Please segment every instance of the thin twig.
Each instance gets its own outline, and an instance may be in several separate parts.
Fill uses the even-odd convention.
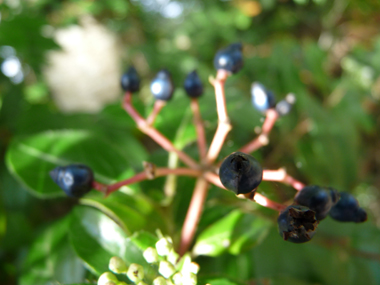
[[[207,154],[207,161],[210,165],[214,162],[220,152],[228,133],[232,128],[228,117],[225,97],[224,84],[225,81],[229,75],[228,71],[222,70],[218,70],[216,79],[212,81],[215,89],[215,93],[217,109],[218,117],[218,126],[215,134]]]
[[[262,127],[262,131],[260,135],[239,149],[239,151],[246,153],[251,153],[260,148],[268,144],[269,140],[268,136],[272,129],[275,123],[279,116],[276,110],[274,109],[269,109],[266,113],[266,117]]]
[[[151,126],[152,125],[154,124],[155,120],[163,107],[166,105],[166,101],[160,100],[156,100],[154,104],[152,112],[150,114],[146,120],[147,125]]]
[[[194,120],[194,124],[196,129],[198,146],[199,150],[200,159],[203,163],[205,159],[207,154],[207,146],[204,127],[200,112],[199,103],[197,98],[192,98],[191,101],[191,107],[193,114]]]
[[[208,188],[208,183],[204,178],[199,178],[196,183],[194,191],[192,197],[182,229],[181,236],[179,251],[180,256],[182,256],[186,253],[190,246],[193,240],[197,227],[203,208],[205,200],[207,196]]]
[[[277,170],[263,170],[263,181],[276,181],[284,183],[290,185],[295,189],[298,191],[302,190],[305,186],[306,185],[291,176],[287,174],[286,170],[283,168],[281,168]]]
[[[123,106],[126,111],[135,121],[138,127],[141,131],[149,136],[160,145],[167,151],[171,151],[175,152],[182,161],[187,165],[192,168],[198,169],[199,167],[196,161],[183,152],[179,150],[164,136],[160,132],[154,128],[148,125],[145,120],[135,109],[132,105],[132,97],[130,92],[126,92],[124,97]]]
[[[203,173],[199,170],[187,168],[177,168],[173,169],[169,168],[156,168],[152,171],[151,169],[147,169],[144,171],[139,173],[128,179],[120,181],[116,183],[108,185],[103,185],[103,188],[97,189],[96,190],[104,192],[103,190],[105,186],[107,190],[106,193],[108,195],[116,191],[121,187],[124,186],[143,181],[149,179],[154,179],[154,178],[168,175],[172,174],[176,175],[196,177],[201,177]]]

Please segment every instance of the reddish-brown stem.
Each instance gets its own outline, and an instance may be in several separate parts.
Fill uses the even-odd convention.
[[[175,152],[178,156],[184,163],[192,168],[198,169],[199,167],[196,161],[183,152],[174,147],[174,145],[164,136],[158,131],[154,128],[148,125],[144,118],[142,118],[140,114],[136,111],[132,105],[132,95],[130,92],[126,92],[124,97],[123,106],[126,111],[135,121],[139,129],[143,132],[149,136],[159,144],[163,148],[167,151],[171,151]]]
[[[270,208],[277,211],[283,211],[286,207],[287,206],[273,201],[264,196],[259,193],[256,192],[251,200],[253,200],[260,205],[265,207]]]
[[[282,168],[281,168],[277,170],[263,170],[263,180],[268,181],[276,181],[284,183],[290,185],[295,189],[299,191],[303,189],[306,185],[287,174],[286,170]]]
[[[226,102],[225,98],[224,83],[229,75],[228,71],[222,70],[218,70],[216,79],[212,82],[214,86],[215,90],[216,103],[217,107],[218,119],[218,126],[211,144],[209,150],[207,154],[207,160],[208,164],[212,164],[215,160],[220,152],[228,133],[231,129],[231,127],[227,112]]]
[[[130,178],[113,184],[107,185],[103,185],[99,183],[95,182],[96,184],[101,185],[102,188],[93,188],[99,191],[104,192],[108,195],[116,191],[121,187],[124,186],[143,181],[149,179],[153,179],[157,177],[166,176],[171,174],[185,176],[198,177],[202,177],[202,172],[199,170],[187,168],[177,168],[173,169],[167,168],[156,168],[153,170],[148,170],[141,172]]]
[[[266,117],[262,127],[262,131],[260,135],[239,149],[239,151],[246,153],[251,153],[256,150],[263,146],[267,145],[269,142],[268,136],[274,125],[279,116],[277,111],[274,109],[269,109],[266,113]]]
[[[286,206],[282,204],[275,202],[256,192],[253,196],[252,193],[242,195],[248,199],[253,200],[257,203],[265,207],[270,208],[277,211],[281,211],[286,208]],[[223,189],[226,189],[221,182],[217,174],[210,172],[208,172],[204,174],[205,179],[211,183]]]
[[[147,125],[151,126],[152,125],[154,124],[155,120],[163,107],[166,105],[166,101],[160,100],[156,100],[154,104],[152,112],[150,114],[146,120]]]
[[[204,127],[200,112],[199,104],[197,98],[192,98],[191,101],[191,107],[193,114],[194,120],[194,124],[196,129],[198,146],[199,150],[200,159],[203,163],[205,159],[207,154],[207,146]]]
[[[241,152],[246,153],[251,153],[260,148],[263,146],[267,145],[269,141],[268,136],[265,134],[261,134],[238,150]]]
[[[275,123],[279,116],[278,112],[274,109],[268,109],[266,113],[266,118],[263,124],[262,129],[262,133],[265,134],[269,134],[273,127]]]
[[[100,192],[106,193],[107,191],[107,185],[102,184],[96,181],[93,181],[92,184],[92,188]]]
[[[183,227],[182,226],[181,239],[180,243],[179,252],[180,256],[182,256],[186,253],[190,246],[193,240],[198,223],[202,212],[204,203],[207,195],[208,189],[208,182],[202,178],[198,178],[195,187],[186,216]]]

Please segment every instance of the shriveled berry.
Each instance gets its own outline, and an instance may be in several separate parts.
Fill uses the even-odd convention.
[[[365,210],[359,206],[359,204],[357,200],[354,196],[349,193],[345,192],[340,192],[340,199],[336,205],[332,207],[329,213],[330,217],[338,221],[343,222],[354,222],[358,223],[363,222],[367,220],[367,214]]]
[[[152,93],[155,98],[159,100],[167,101],[171,99],[174,91],[174,86],[171,77],[170,73],[166,70],[162,70],[157,73],[156,77],[152,80],[150,87]]]
[[[240,152],[235,152],[225,158],[221,165],[219,172],[219,176],[222,183],[228,190],[232,191],[236,194],[242,194],[249,193],[255,190],[262,181],[262,168],[258,161],[253,157],[247,154]]]
[[[276,101],[273,92],[267,90],[261,83],[255,82],[254,82],[251,87],[251,93],[252,103],[255,108],[260,112],[264,112],[271,108],[275,107]]]
[[[232,73],[237,73],[243,66],[242,44],[240,43],[233,43],[225,48],[218,51],[215,56],[214,59],[214,66],[216,70],[222,69]]]
[[[314,185],[309,186],[305,186],[302,190],[298,192],[294,199],[294,202],[300,205],[306,206],[312,210],[316,213],[316,219],[321,220],[325,218],[328,214],[331,208],[339,199],[339,195],[338,191],[332,188],[326,188]]]
[[[54,182],[70,197],[80,198],[91,190],[94,179],[93,171],[85,165],[78,164],[75,164],[62,167],[57,167],[49,173]]]
[[[276,110],[280,116],[284,116],[290,113],[291,110],[296,100],[294,95],[290,93],[282,100],[277,103],[275,107],[276,109]]]
[[[281,212],[277,220],[279,232],[285,241],[289,241],[295,243],[303,243],[311,240],[315,233],[319,222],[318,221],[315,216],[315,212],[307,207],[298,205],[291,205]]]
[[[140,80],[136,70],[132,65],[122,76],[121,79],[121,86],[124,91],[135,92],[139,91],[140,87]]]
[[[203,85],[196,71],[194,70],[188,74],[184,82],[184,88],[186,92],[189,97],[196,98],[200,97],[203,93]]]

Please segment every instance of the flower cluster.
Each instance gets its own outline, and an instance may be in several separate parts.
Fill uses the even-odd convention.
[[[151,265],[153,269],[157,269],[157,275],[156,273],[151,284],[156,285],[197,285],[197,274],[199,270],[199,265],[191,260],[191,256],[187,255],[180,257],[178,253],[174,251],[172,240],[170,237],[163,237],[157,241],[155,248],[149,246],[143,253],[145,260]],[[121,257],[113,256],[109,262],[109,269],[114,273],[108,272],[104,272],[98,279],[98,285],[123,285],[128,284],[123,281],[119,281],[115,274],[120,275],[126,275],[131,282],[138,285],[146,285],[148,281],[142,265],[134,263],[127,265]]]

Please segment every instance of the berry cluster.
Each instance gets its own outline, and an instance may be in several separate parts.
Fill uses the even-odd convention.
[[[167,151],[175,153],[185,166],[173,169],[158,167],[150,163],[144,163],[144,171],[128,179],[109,185],[103,185],[95,180],[91,170],[85,166],[71,165],[54,169],[51,173],[51,178],[70,196],[79,198],[92,189],[103,192],[107,196],[122,186],[170,174],[190,176],[197,179],[193,194],[183,227],[178,251],[180,256],[184,255],[192,243],[210,183],[263,205],[279,212],[278,223],[280,233],[284,240],[299,243],[310,240],[314,234],[318,223],[328,215],[339,221],[364,222],[367,216],[354,197],[347,193],[340,193],[334,189],[317,186],[307,186],[286,173],[285,169],[271,170],[263,169],[257,160],[249,154],[269,143],[269,135],[276,121],[290,112],[295,102],[295,96],[290,93],[284,99],[277,102],[273,93],[256,81],[251,87],[252,105],[266,116],[258,136],[222,161],[217,160],[227,136],[232,127],[227,113],[224,84],[228,77],[238,72],[243,66],[242,44],[235,43],[215,53],[214,66],[217,70],[216,77],[208,78],[215,90],[216,105],[218,117],[218,125],[211,143],[206,142],[205,132],[199,108],[198,98],[203,94],[203,84],[196,71],[190,72],[185,78],[183,87],[190,100],[190,104],[193,114],[199,152],[199,162],[178,148],[154,127],[155,118],[174,94],[174,87],[169,70],[160,70],[150,84],[150,90],[156,100],[151,114],[146,118],[142,117],[134,107],[132,101],[132,93],[139,92],[140,80],[135,68],[131,67],[121,78],[121,86],[125,93],[122,106],[135,122],[140,131],[149,136]],[[290,185],[298,192],[295,196],[293,205],[286,205],[272,201],[256,191],[261,181],[275,181]]]

